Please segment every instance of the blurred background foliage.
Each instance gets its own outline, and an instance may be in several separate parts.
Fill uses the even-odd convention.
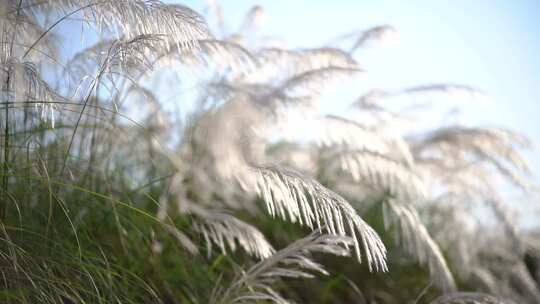
[[[0,299],[6,303],[407,303],[539,303],[540,251],[537,229],[523,229],[513,216],[521,207],[510,199],[516,193],[532,200],[538,192],[523,152],[531,146],[526,136],[505,128],[475,126],[462,122],[459,112],[467,110],[467,103],[486,100],[485,92],[465,84],[431,83],[397,89],[357,88],[370,74],[363,69],[361,52],[397,38],[397,29],[387,24],[352,32],[316,48],[289,48],[277,39],[269,39],[258,31],[265,12],[260,5],[248,10],[238,30],[229,30],[221,3],[209,2],[202,13],[180,4],[167,4],[154,0],[55,0],[10,0],[0,3],[0,52],[2,181],[0,227]],[[348,105],[341,114],[324,111],[335,97]]]

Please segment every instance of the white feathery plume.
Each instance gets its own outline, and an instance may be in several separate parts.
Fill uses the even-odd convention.
[[[391,158],[392,154],[397,154],[395,158],[403,161],[407,166],[411,167],[414,162],[411,152],[407,143],[399,135],[395,134],[392,136],[383,133],[374,128],[363,125],[357,122],[343,117],[332,115],[326,115],[323,122],[324,128],[323,136],[319,140],[321,145],[330,146],[336,145],[345,147],[350,150],[363,150],[376,153],[377,154],[389,156]]]
[[[326,115],[323,122],[325,128],[324,133],[319,140],[321,145],[332,147],[333,145],[342,146],[353,149],[365,150],[381,154],[385,154],[389,152],[388,144],[375,131],[354,121],[342,117],[331,115]]]
[[[540,302],[540,290],[538,287],[538,282],[532,277],[530,272],[526,264],[522,261],[520,261],[507,267],[511,267],[509,272],[510,282],[518,292],[526,296],[526,298],[533,300],[537,303]],[[509,269],[504,269],[507,271]]]
[[[211,253],[212,244],[217,245],[223,254],[227,252],[227,246],[233,251],[237,249],[237,244],[249,254],[259,259],[265,259],[272,255],[275,251],[271,244],[267,241],[263,234],[255,227],[238,219],[230,214],[205,210],[200,208],[190,208],[189,212],[197,216],[198,221],[194,223],[195,230],[204,236],[209,254]]]
[[[314,175],[319,165],[317,161],[317,157],[313,154],[315,148],[311,145],[304,145],[291,142],[282,142],[278,144],[269,146],[267,150],[267,156],[272,159],[281,166],[294,169],[300,170],[308,175]]]
[[[238,73],[241,75],[248,74],[256,70],[259,64],[257,58],[254,56],[246,49],[240,45],[229,41],[219,40],[198,40],[199,48],[194,51],[190,49],[174,49],[168,54],[175,55],[179,55],[178,59],[183,63],[207,68],[213,64],[217,65],[217,71],[230,71],[234,74]]]
[[[246,83],[236,83],[232,84],[225,81],[211,83],[210,87],[213,91],[218,93],[219,98],[227,99],[238,95],[248,99],[252,103],[269,110],[274,113],[279,113],[280,110],[303,107],[304,109],[313,108],[314,102],[321,95],[331,82],[337,81],[339,79],[345,79],[353,76],[360,71],[360,69],[333,67],[327,67],[319,69],[311,70],[306,72],[284,80],[274,85],[270,84]]]
[[[267,120],[262,111],[243,96],[235,96],[213,111],[200,118],[198,129],[195,135],[195,139],[200,141],[211,154],[211,165],[215,167],[217,175],[227,180],[236,179],[243,180],[245,175],[250,175],[247,164],[257,160],[263,152],[265,146],[261,138],[260,133],[262,133]]]
[[[419,94],[442,93],[455,98],[459,98],[461,97],[481,101],[486,99],[487,97],[484,92],[473,87],[465,85],[457,84],[446,84],[437,83],[433,84],[429,84],[425,85],[406,88],[402,90],[395,93],[408,94]]]
[[[215,300],[211,303],[233,303],[247,301],[251,301],[268,300],[274,303],[289,303],[272,289],[269,284],[279,278],[287,277],[294,278],[314,278],[313,272],[328,275],[323,266],[311,260],[308,255],[312,252],[316,252],[327,253],[340,256],[348,256],[350,252],[346,247],[353,244],[353,240],[347,236],[321,235],[317,233],[312,234],[294,242],[285,248],[278,251],[266,259],[259,262],[248,269],[235,281],[225,290],[219,290],[215,293],[222,293],[211,297]]]
[[[357,49],[362,48],[371,43],[376,42],[388,42],[392,40],[397,38],[397,30],[393,26],[389,25],[380,25],[354,34],[346,35],[350,37],[355,36],[356,39],[352,47],[350,48],[349,53],[354,53]]]
[[[190,254],[195,255],[199,254],[199,249],[197,245],[184,233],[173,224],[167,222],[168,217],[169,201],[165,196],[161,196],[159,202],[158,209],[156,213],[156,217],[160,222],[165,231],[171,234],[178,242],[183,248],[187,250]],[[156,243],[158,251],[161,251],[161,247],[157,241]]]
[[[294,76],[288,79],[281,84],[278,89],[288,96],[312,97],[310,98],[318,97],[330,85],[328,84],[340,80],[346,80],[363,70],[358,68],[340,67],[335,67],[331,66],[322,68],[310,70]]]
[[[156,49],[156,44],[161,42],[162,37],[157,35],[140,35],[129,39],[116,40],[112,43],[103,59],[102,68],[99,73],[113,73],[118,70],[123,71],[128,71],[132,70],[141,73],[141,74],[153,69],[153,58],[157,52]]]
[[[224,74],[240,75],[248,73],[256,68],[258,64],[256,58],[247,50],[236,44],[220,40],[197,40],[198,48],[194,49],[174,46],[170,48],[166,48],[166,37],[162,35],[145,35],[135,37],[146,41],[145,50],[141,49],[131,54],[131,57],[143,59],[145,64],[136,64],[132,66],[140,69],[146,67],[146,71],[150,70],[155,67],[170,67],[179,66],[186,67],[190,70],[202,69],[209,70],[214,66],[216,73],[219,71]],[[100,61],[106,56],[113,45],[123,42],[133,41],[136,39],[127,39],[123,36],[122,38],[102,40],[76,53],[69,61],[66,65],[67,69],[63,71],[76,81],[81,79],[96,69]],[[122,62],[124,66],[129,67],[129,61],[134,61],[131,59],[126,62]]]
[[[368,151],[355,150],[346,151],[338,151],[336,156],[340,163],[342,170],[350,173],[354,180],[364,183],[382,190],[389,191],[392,195],[409,199],[417,199],[424,200],[427,196],[427,191],[421,178],[404,165],[381,154]]]
[[[84,83],[91,87],[107,79],[114,85],[115,79],[122,77],[128,78],[133,86],[140,77],[154,68],[156,59],[160,52],[161,47],[163,43],[163,36],[159,35],[141,35],[131,38],[124,37],[115,39],[105,39],[79,51],[71,57],[63,71],[64,75],[69,76],[74,83],[79,83],[73,94],[73,98],[80,91]]]
[[[391,199],[384,203],[383,207],[384,221],[388,230],[391,225],[396,227],[400,237],[398,238],[400,245],[404,247],[408,253],[415,257],[421,264],[427,264],[431,277],[435,284],[445,292],[456,291],[456,285],[453,276],[439,247],[431,237],[416,211],[417,210],[399,203],[395,200]]]
[[[483,289],[492,293],[500,293],[502,287],[499,281],[494,274],[485,267],[479,266],[474,266],[470,271],[470,275],[473,282],[480,285]]]
[[[36,65],[32,62],[28,61],[21,61],[12,57],[8,60],[0,63],[0,81],[5,84],[8,77],[11,79],[8,91],[5,91],[5,85],[2,89],[2,93],[6,96],[9,96],[11,100],[20,101],[40,101],[44,103],[48,101],[62,101],[66,100],[56,93],[41,76]]]
[[[427,85],[412,87],[396,90],[390,90],[372,89],[360,97],[355,101],[354,105],[358,107],[367,109],[372,108],[380,108],[382,100],[394,98],[405,96],[413,97],[414,96],[425,95],[443,97],[449,97],[455,100],[461,99],[482,101],[488,98],[482,91],[469,86],[457,84],[429,84]]]
[[[95,26],[99,32],[107,29],[116,34],[117,38],[125,36],[129,39],[141,35],[165,35],[169,47],[175,45],[182,48],[191,49],[198,47],[197,40],[213,39],[205,21],[198,13],[187,7],[179,4],[166,4],[157,0],[105,0],[101,1],[83,0],[72,0],[40,1],[36,0],[34,6],[45,9],[57,9],[68,15],[80,12],[85,17],[85,21]]]
[[[286,107],[304,107],[308,108],[313,107],[314,103],[324,92],[328,88],[330,84],[340,80],[345,80],[351,78],[361,71],[360,69],[352,68],[335,67],[331,66],[322,68],[309,70],[300,74],[273,82],[266,82],[260,83],[256,81],[253,82],[249,81],[231,84],[223,81],[211,84],[216,89],[223,90],[242,94],[250,98],[252,102],[270,109],[276,112],[280,109]],[[244,79],[249,80],[253,73],[249,74]],[[255,74],[258,74],[257,69],[254,69]]]
[[[238,31],[240,33],[248,31],[252,31],[255,30],[261,26],[265,19],[265,15],[264,8],[258,5],[255,5],[249,10],[245,16],[243,21]]]
[[[58,63],[57,59],[58,51],[58,35],[49,32],[48,35],[42,36],[46,29],[41,25],[39,21],[41,13],[25,2],[3,0],[0,4],[0,29],[13,39],[9,42],[6,35],[0,43],[0,62],[7,62],[10,57],[18,57],[25,52],[32,42],[41,39],[41,48],[35,48],[30,57],[35,61],[45,59],[50,59],[54,64]],[[17,33],[13,37],[11,33]]]
[[[49,121],[54,129],[55,121],[55,112],[59,110],[58,105],[67,101],[67,99],[60,95],[53,89],[49,85],[41,76],[36,65],[29,61],[22,62],[17,59],[12,57],[8,61],[0,63],[0,83],[4,84],[8,83],[9,87],[3,85],[0,91],[0,96],[7,101],[14,103],[13,107],[20,106],[31,105],[37,109],[40,113],[41,118],[45,121]],[[9,83],[6,80],[10,79]]]
[[[458,148],[473,152],[480,151],[488,156],[504,158],[514,166],[526,172],[530,172],[527,162],[522,158],[514,147],[515,146],[528,148],[531,143],[522,135],[503,128],[472,128],[460,126],[453,126],[438,129],[427,134],[423,140],[414,149],[419,150],[427,148],[441,146],[445,144],[452,144],[454,148]]]
[[[527,192],[534,188],[528,181],[524,179],[513,169],[517,169],[529,176],[530,169],[527,163],[517,150],[516,147],[526,147],[529,145],[528,140],[519,134],[505,129],[497,128],[490,129],[480,128],[472,128],[457,126],[453,127],[447,127],[438,129],[428,134],[418,142],[414,144],[412,149],[419,159],[436,156],[446,163],[447,168],[449,166],[459,170],[476,162],[476,167],[481,164],[490,164],[499,173],[498,175],[504,177],[509,181]],[[511,165],[513,168],[508,168],[507,164]]]
[[[262,79],[270,78],[293,77],[297,75],[305,73],[309,71],[331,67],[351,68],[355,69],[359,68],[358,63],[347,53],[339,49],[326,47],[326,48],[305,49],[295,50],[289,50],[277,48],[269,48],[260,50],[256,55],[260,63],[261,67],[259,73],[267,75]]]
[[[525,247],[524,242],[521,237],[518,226],[511,212],[504,203],[493,195],[491,198],[486,201],[486,202],[493,210],[496,216],[503,225],[508,238],[512,241],[512,246],[514,251],[521,257],[524,253]]]
[[[198,248],[189,237],[177,228],[174,226],[169,224],[163,223],[163,228],[168,232],[178,241],[180,245],[193,255],[195,255],[199,253],[199,249]]]
[[[294,171],[276,167],[255,167],[256,181],[256,190],[266,203],[267,209],[270,215],[286,219],[294,223],[298,222],[302,225],[308,226],[312,230],[320,230],[324,228],[329,234],[339,236],[350,236],[354,241],[354,247],[357,258],[361,262],[360,241],[362,244],[369,268],[383,271],[387,271],[386,258],[386,249],[376,232],[364,222],[354,209],[347,201],[337,194],[326,188],[314,180]]]

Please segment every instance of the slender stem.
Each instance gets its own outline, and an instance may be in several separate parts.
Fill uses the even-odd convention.
[[[0,208],[0,219],[3,221],[5,218],[7,211],[7,199],[8,194],[9,174],[9,145],[10,141],[9,134],[9,107],[6,106],[5,111],[4,140],[4,154],[3,169],[4,175],[2,180],[3,192],[2,200],[2,204]],[[21,10],[22,0],[19,0],[13,33],[12,33],[10,49],[7,59],[9,60],[13,53],[13,49],[15,40],[15,34]],[[8,67],[7,75],[5,84],[6,98],[6,104],[9,100],[10,89],[11,73],[11,67]]]
[[[79,8],[65,15],[50,26],[47,30],[42,33],[26,51],[22,57],[23,60],[29,53],[52,29],[65,20],[69,17],[81,11],[90,7],[102,4],[107,2],[109,1],[99,1],[101,2],[91,3],[85,6]]]
[[[7,199],[6,199],[8,191],[8,181],[9,175],[8,177],[9,166],[8,168],[9,154],[9,107],[5,106],[5,115],[4,138],[4,152],[3,169],[4,175],[2,179],[2,205],[0,209],[0,220],[4,220],[6,212],[6,207]],[[10,77],[9,71],[6,80],[6,87],[10,88],[9,87]]]
[[[61,175],[64,172],[74,140],[79,126],[81,122],[84,112],[94,91],[99,83],[101,77],[104,73],[110,59],[110,53],[111,49],[109,49],[107,56],[104,62],[99,71],[97,76],[93,82],[84,101],[81,111],[79,115],[72,134],[64,159],[60,173]]]

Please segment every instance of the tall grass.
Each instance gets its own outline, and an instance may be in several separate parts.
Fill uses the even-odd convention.
[[[449,124],[422,126],[406,124],[410,116],[419,115],[411,101],[427,96],[437,98],[480,98],[483,92],[465,85],[436,83],[395,90],[359,92],[348,116],[329,115],[316,109],[326,91],[335,83],[350,81],[362,71],[357,52],[395,34],[395,28],[385,25],[344,35],[331,44],[312,49],[286,49],[268,45],[250,36],[263,9],[257,6],[247,13],[241,29],[227,33],[219,4],[211,6],[217,25],[208,25],[203,16],[187,7],[153,0],[7,0],[0,3],[0,53],[2,174],[0,217],[0,300],[7,303],[235,303],[239,302],[426,303],[510,303],[504,297],[523,304],[540,302],[538,235],[521,231],[512,216],[512,206],[505,198],[506,189],[535,192],[526,161],[519,152],[530,145],[525,136],[511,130]],[[292,118],[318,128],[310,139],[288,141],[288,124]],[[489,226],[479,220],[489,211],[497,224]]]

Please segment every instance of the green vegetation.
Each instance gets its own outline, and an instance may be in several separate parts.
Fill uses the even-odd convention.
[[[519,152],[530,145],[524,136],[507,129],[474,127],[447,123],[436,125],[409,124],[411,117],[421,121],[425,114],[410,101],[427,97],[434,99],[480,98],[483,93],[466,85],[430,84],[400,90],[359,92],[348,116],[329,115],[316,109],[327,90],[340,82],[361,81],[354,77],[362,72],[357,53],[364,48],[394,35],[392,26],[379,26],[349,35],[345,40],[313,49],[285,49],[249,39],[262,9],[258,6],[249,11],[240,31],[216,37],[203,16],[185,6],[164,4],[155,0],[6,0],[0,3],[1,167],[0,222],[0,302],[5,303],[509,303],[539,303],[540,251],[537,233],[521,231],[512,219],[512,206],[506,198],[507,191],[533,192],[528,166]],[[309,138],[291,140],[292,123],[314,129]],[[220,17],[219,5],[209,10]],[[81,49],[67,51],[84,40]],[[492,224],[479,220],[487,215]]]

